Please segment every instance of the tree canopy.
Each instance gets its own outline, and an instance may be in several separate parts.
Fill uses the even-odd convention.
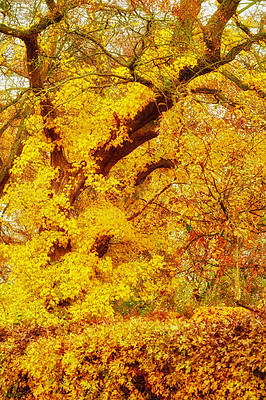
[[[84,320],[97,316],[110,316],[129,305],[175,308],[189,297],[196,302],[208,297],[208,301],[239,302],[244,298],[262,300],[265,281],[265,199],[266,25],[264,1],[222,0],[218,1],[182,0],[174,2],[155,0],[96,1],[90,0],[7,0],[0,2],[1,134],[0,184],[1,202],[1,275],[0,296],[1,318],[4,323],[27,319],[46,324]]]

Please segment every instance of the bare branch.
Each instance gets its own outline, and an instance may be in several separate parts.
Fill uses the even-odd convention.
[[[172,182],[165,187],[150,200],[149,200],[143,208],[139,211],[135,213],[126,219],[129,221],[133,220],[141,214],[142,214],[144,210],[158,198],[158,197],[172,186],[174,182]]]
[[[226,77],[231,81],[237,85],[240,89],[244,91],[251,90],[255,91],[258,95],[260,97],[264,99],[266,98],[266,93],[261,89],[257,89],[252,86],[248,85],[247,85],[244,83],[237,77],[231,73],[225,70],[221,70],[220,73]]]
[[[16,113],[6,122],[4,124],[0,129],[0,138],[9,126],[10,127],[13,122],[18,119],[21,118],[21,110]]]
[[[239,104],[239,103],[231,99],[226,96],[219,90],[206,87],[198,87],[200,88],[192,89],[191,92],[197,94],[197,93],[202,94],[211,95],[215,97],[216,103],[220,104],[228,104],[229,106],[233,106],[233,107]]]
[[[245,41],[233,47],[221,60],[220,65],[223,65],[228,63],[234,60],[237,55],[242,51],[246,51],[250,50],[251,46],[256,43],[258,43],[261,41],[266,41],[266,33],[259,33],[254,35]]]
[[[244,33],[250,37],[253,35],[248,26],[244,25],[241,21],[238,15],[236,15],[234,19],[235,22],[237,27],[241,29]]]
[[[9,103],[2,105],[1,105],[0,109],[0,113],[1,113],[10,107],[15,106],[20,102],[25,100],[22,98],[25,93],[29,91],[29,88],[25,88],[27,89],[24,89],[18,94],[16,98],[12,99]]]
[[[88,40],[95,44],[95,45],[101,49],[103,53],[118,64],[124,67],[128,67],[128,64],[124,62],[118,57],[115,56],[108,50],[106,48],[101,42],[92,36],[86,33],[79,31],[76,30],[72,32],[68,32],[71,34],[74,34],[78,36]]]

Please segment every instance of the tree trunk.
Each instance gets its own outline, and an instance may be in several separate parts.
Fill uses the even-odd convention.
[[[237,237],[234,238],[233,247],[234,247],[233,250],[234,276],[234,283],[235,301],[238,302],[239,302],[241,298],[241,287],[240,276],[239,257],[239,238]]]

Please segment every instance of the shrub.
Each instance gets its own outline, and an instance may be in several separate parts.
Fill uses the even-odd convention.
[[[3,335],[0,349],[1,353],[0,392],[1,398],[32,400],[95,400],[143,399],[154,400],[189,399],[220,400],[224,399],[263,400],[266,395],[265,379],[266,375],[266,333],[265,320],[243,309],[242,308],[206,308],[198,309],[190,320],[174,318],[155,319],[137,318],[122,322],[97,324],[93,326],[73,327],[66,332],[51,329],[29,328],[7,335]]]

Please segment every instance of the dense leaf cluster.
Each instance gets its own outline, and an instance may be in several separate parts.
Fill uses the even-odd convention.
[[[245,399],[264,400],[266,393],[265,377],[266,373],[266,327],[263,315],[256,315],[240,308],[201,308],[195,313],[190,320],[172,317],[163,321],[159,319],[132,319],[126,322],[104,323],[81,328],[76,325],[68,332],[36,327],[13,330],[11,335],[6,331],[1,331],[1,374],[1,398],[32,400],[117,399],[148,399],[152,400],[189,399],[221,400],[226,399]]]

